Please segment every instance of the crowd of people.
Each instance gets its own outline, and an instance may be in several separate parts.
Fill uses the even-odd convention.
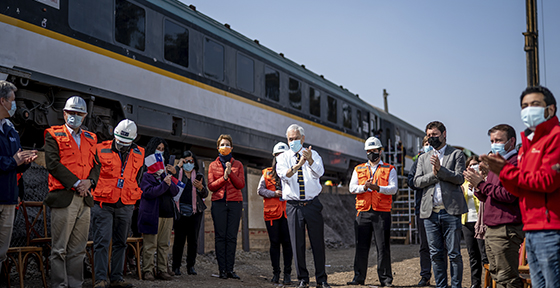
[[[49,192],[43,202],[51,209],[52,248],[50,258],[52,287],[82,287],[85,252],[91,221],[93,228],[95,287],[134,287],[123,278],[129,228],[143,238],[142,279],[148,281],[157,279],[168,280],[181,273],[184,249],[187,242],[186,273],[194,276],[200,226],[206,206],[203,200],[211,194],[211,212],[215,234],[215,249],[220,279],[241,279],[234,270],[238,231],[242,213],[245,176],[243,164],[232,157],[233,138],[223,133],[217,140],[218,157],[209,164],[207,183],[194,153],[186,149],[176,162],[165,140],[157,137],[151,139],[145,149],[133,143],[137,136],[137,124],[126,118],[115,127],[113,139],[98,143],[96,135],[81,128],[88,106],[80,96],[68,98],[63,110],[65,124],[45,129],[45,162],[49,175]],[[428,286],[433,272],[436,287],[448,287],[448,261],[452,287],[462,287],[463,269],[461,238],[465,240],[469,258],[472,288],[481,288],[483,267],[486,263],[496,287],[523,287],[518,269],[520,247],[524,241],[533,287],[560,287],[560,134],[555,97],[546,87],[528,87],[521,95],[521,119],[528,129],[521,133],[521,144],[518,148],[515,130],[505,123],[488,129],[491,153],[466,159],[463,152],[447,144],[447,129],[443,123],[434,121],[427,124],[422,148],[408,174],[408,185],[415,190],[417,223],[420,241],[420,286]],[[299,288],[309,287],[310,279],[306,259],[306,232],[311,245],[317,287],[329,288],[325,266],[324,222],[319,195],[323,189],[320,180],[324,173],[322,158],[311,146],[305,147],[305,130],[293,123],[286,130],[287,143],[279,142],[272,149],[272,166],[264,169],[256,192],[263,197],[263,216],[269,236],[273,283],[281,283],[290,286],[293,260]],[[356,195],[354,276],[347,285],[365,285],[372,237],[377,251],[377,274],[381,286],[393,287],[390,242],[392,200],[398,189],[398,172],[394,166],[381,160],[385,148],[378,136],[365,139],[364,150],[368,161],[354,167],[349,184],[349,192]],[[37,151],[21,149],[18,135],[8,118],[15,114],[15,85],[0,80],[0,180],[4,192],[0,193],[0,265],[6,259],[18,197],[17,174],[24,172],[37,157]],[[174,232],[171,267],[167,266],[172,230]]]

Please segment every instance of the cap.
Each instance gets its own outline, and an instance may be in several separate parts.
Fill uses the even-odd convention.
[[[377,149],[382,148],[383,146],[381,142],[378,138],[374,137],[369,137],[365,142],[364,150]]]

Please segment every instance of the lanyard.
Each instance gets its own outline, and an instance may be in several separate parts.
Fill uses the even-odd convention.
[[[121,160],[121,166],[122,164],[121,173],[121,177],[123,177],[124,173],[124,171],[126,167],[130,153],[133,152],[129,150],[128,155],[127,153],[126,159],[123,165],[122,163],[123,159],[122,158],[121,152],[119,150],[118,153]]]
[[[371,178],[373,182],[373,176],[375,175],[377,168],[378,170],[379,165],[380,164],[378,164],[373,171],[372,173],[370,168],[369,171],[371,172],[370,175],[370,180]]]

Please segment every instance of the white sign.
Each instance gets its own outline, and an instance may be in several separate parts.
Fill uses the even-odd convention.
[[[47,5],[57,9],[60,9],[60,0],[34,0],[36,1]]]

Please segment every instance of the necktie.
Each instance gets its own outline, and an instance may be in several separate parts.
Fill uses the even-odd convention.
[[[300,167],[297,171],[298,176],[298,180],[300,195],[300,200],[305,200],[305,193],[304,180],[303,176],[302,167]],[[296,158],[298,163],[299,163],[301,156],[300,154],[296,154]]]

